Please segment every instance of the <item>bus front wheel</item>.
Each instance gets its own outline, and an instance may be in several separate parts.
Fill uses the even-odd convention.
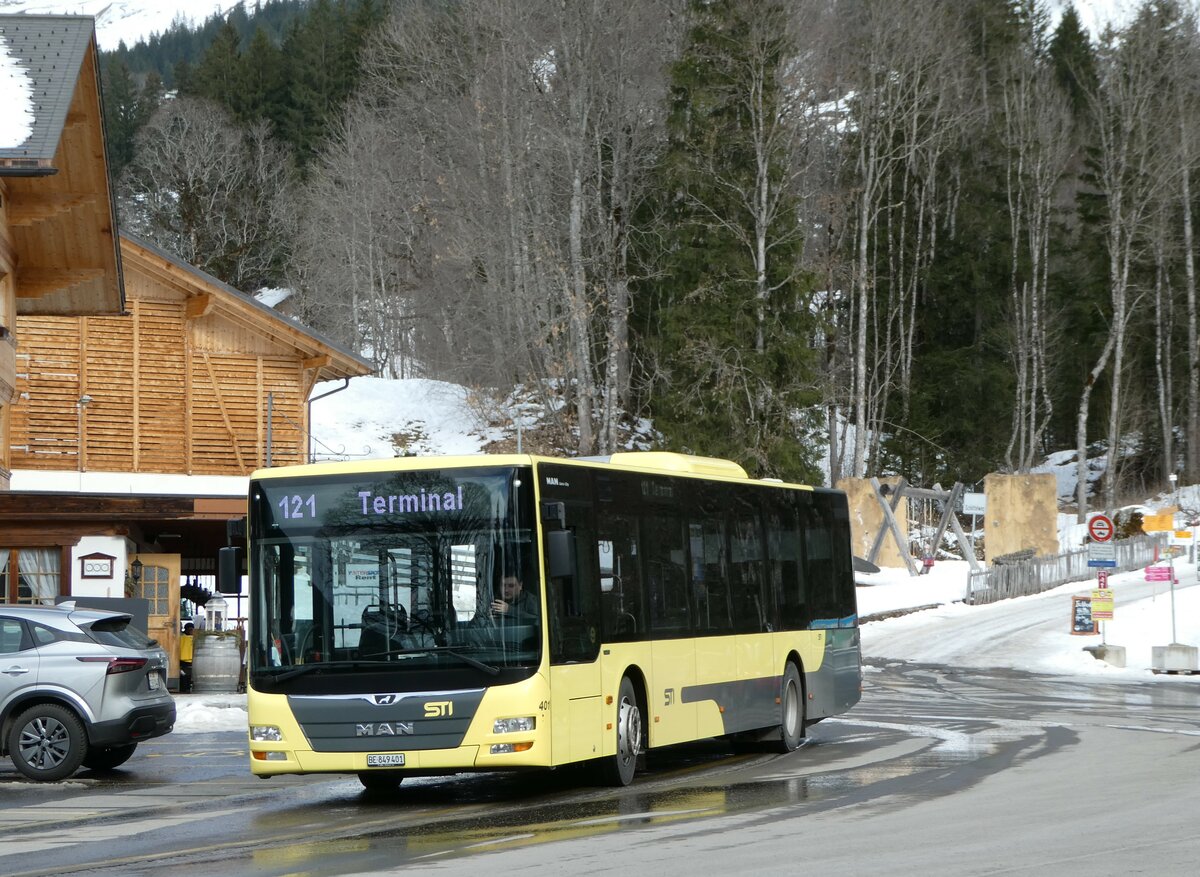
[[[403,774],[395,771],[380,771],[376,772],[369,771],[357,773],[358,779],[366,792],[390,792],[399,788],[403,779]]]
[[[634,776],[643,741],[643,717],[634,685],[627,675],[622,679],[618,696],[615,729],[616,741],[616,753],[601,760],[602,777],[607,784],[614,786],[627,786]]]
[[[806,717],[806,706],[800,674],[795,664],[789,661],[784,672],[781,689],[780,704],[780,737],[777,743],[778,751],[785,753],[790,752],[798,748],[805,735]]]

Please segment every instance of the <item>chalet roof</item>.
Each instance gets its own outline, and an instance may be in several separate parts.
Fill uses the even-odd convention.
[[[63,131],[79,74],[93,34],[94,19],[84,16],[43,16],[23,15],[0,15],[0,36],[4,39],[9,55],[17,61],[31,84],[34,119],[30,136],[22,144],[0,149],[0,174],[26,174],[41,168],[50,171]]]
[[[14,288],[18,315],[114,315],[124,312],[124,296],[116,230],[116,217],[105,150],[103,116],[93,18],[86,16],[21,15],[0,15],[0,33],[10,70],[16,67],[24,84],[9,77],[1,85],[16,89],[28,83],[29,134],[19,145],[8,142],[0,150],[0,172],[5,188],[5,231],[16,268]]]
[[[173,270],[173,277],[188,289],[189,297],[199,298],[209,294],[219,301],[224,311],[251,317],[256,327],[280,341],[306,351],[309,357],[328,357],[328,362],[320,367],[319,380],[338,379],[370,374],[376,370],[374,364],[335,341],[264,304],[145,239],[122,232],[122,248],[128,261],[153,256]]]

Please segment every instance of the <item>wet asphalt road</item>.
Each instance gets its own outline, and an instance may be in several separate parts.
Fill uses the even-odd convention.
[[[1144,683],[1113,683],[892,663],[868,668],[863,702],[847,716],[813,726],[808,744],[785,757],[714,742],[652,753],[631,788],[617,790],[594,786],[585,770],[407,780],[392,796],[369,796],[354,778],[296,777],[256,780],[248,772],[242,734],[176,734],[144,744],[124,769],[104,777],[82,772],[61,785],[25,784],[7,761],[0,765],[0,875],[341,875],[365,873],[479,874],[519,870],[544,874],[653,873],[658,877],[714,873],[977,874],[1193,874],[1200,855],[1195,822],[1200,810],[1200,677],[1157,677]]]

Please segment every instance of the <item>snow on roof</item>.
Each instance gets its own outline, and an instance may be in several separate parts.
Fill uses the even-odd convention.
[[[190,475],[162,473],[134,473],[91,471],[84,472],[72,471],[13,470],[11,477],[11,490],[15,492],[51,492],[60,493],[153,495],[230,497],[243,498],[248,494],[249,478],[244,476]]]
[[[264,287],[254,294],[254,298],[263,305],[274,308],[280,303],[291,297],[293,291],[288,288],[272,288]]]
[[[6,39],[0,34],[0,148],[12,148],[20,146],[31,135],[35,119],[32,101],[32,85],[23,68],[11,53]]]

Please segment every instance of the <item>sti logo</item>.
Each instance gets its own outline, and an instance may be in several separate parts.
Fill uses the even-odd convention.
[[[452,716],[453,712],[453,701],[439,701],[437,702],[428,702],[424,704],[424,716],[427,718],[439,718]]]

